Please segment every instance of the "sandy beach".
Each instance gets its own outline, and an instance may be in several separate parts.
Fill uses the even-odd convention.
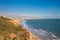
[[[42,40],[42,39],[38,37],[31,32],[27,30],[27,35],[30,35],[28,37],[30,38],[27,40]]]

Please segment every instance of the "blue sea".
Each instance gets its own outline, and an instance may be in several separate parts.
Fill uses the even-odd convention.
[[[37,33],[39,37],[39,34],[44,40],[46,37],[49,39],[45,39],[48,40],[49,40],[50,37],[51,40],[52,40],[52,35],[54,39],[55,36],[55,39],[58,40],[59,37],[60,39],[60,19],[32,19],[30,20],[26,20],[21,24],[25,26],[25,28],[26,28],[36,35]],[[40,30],[40,31],[39,32],[39,30]],[[42,30],[43,30],[43,31],[42,32]],[[43,34],[45,35],[42,35]],[[58,39],[56,39],[56,38],[57,38]],[[46,36],[46,35],[47,35],[47,36]],[[44,37],[45,37],[45,38],[44,38]]]

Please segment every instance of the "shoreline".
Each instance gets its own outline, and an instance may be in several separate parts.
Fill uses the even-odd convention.
[[[23,28],[24,29],[27,31],[27,35],[29,40],[42,40],[42,38],[40,38],[33,33],[32,33],[30,29],[29,31],[29,28],[24,27],[27,25],[24,24],[25,20],[21,20],[19,23]],[[22,22],[24,23],[21,23]]]
[[[31,28],[30,27],[26,27],[27,25],[25,24],[25,20],[24,19],[22,19],[19,21],[19,25],[21,25],[23,27],[23,29],[26,29],[27,32],[27,35],[30,35],[28,37],[29,40],[53,40],[51,34],[48,34],[48,32],[45,32],[45,31],[42,32],[41,29],[39,34],[38,31],[34,31],[35,29],[31,30]],[[44,34],[44,32],[46,33]],[[45,38],[44,35],[45,35]],[[21,22],[23,22],[21,23]],[[42,35],[41,34],[42,33]],[[35,32],[35,33],[34,32]],[[43,35],[43,36],[42,35]],[[50,35],[50,36],[49,36]],[[56,39],[55,40],[56,40]]]
[[[29,32],[31,39],[32,40],[33,40],[34,37],[34,40],[59,40],[59,39],[52,36],[52,34],[50,34],[50,33],[43,30],[41,30],[39,31],[33,28],[32,28],[28,25],[26,25],[25,20],[20,21],[24,23],[21,23],[20,25]],[[28,28],[28,26],[29,26],[29,27]],[[39,34],[39,32],[40,32],[40,33]]]
[[[47,39],[52,40],[49,36],[50,34],[48,36],[48,32],[47,35],[44,31],[40,30],[40,34],[39,31],[33,28],[29,27],[28,28],[29,24],[28,26],[26,25],[25,20],[22,20],[20,24],[24,29],[28,30],[29,33],[35,36],[32,36],[36,39],[43,40],[49,40]]]
[[[27,33],[28,36],[29,34],[29,40],[42,40],[42,39],[38,37],[30,31],[26,29]]]
[[[54,34],[50,33],[48,33],[48,32],[41,29],[40,31],[40,29],[36,29],[34,28],[30,25],[26,23],[26,20],[25,20],[21,18],[22,19],[16,19],[18,20],[14,19],[12,19],[10,20],[9,18],[8,23],[11,23],[17,27],[19,27],[19,24],[22,28],[23,29],[24,29],[26,33],[25,32],[26,40],[28,40],[60,40],[60,39],[57,38],[57,36],[56,38]],[[10,35],[14,35],[16,34],[12,34]],[[23,30],[23,32],[24,32],[24,31]],[[53,36],[52,37],[52,35],[53,35]]]

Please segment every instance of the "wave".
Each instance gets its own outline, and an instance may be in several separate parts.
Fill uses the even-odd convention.
[[[21,26],[22,24],[23,28],[25,28],[37,36],[43,39],[44,40],[60,40],[60,38],[59,38],[52,33],[50,32],[48,32],[44,30],[40,29],[36,29],[32,27],[32,26],[27,24],[26,21],[27,20],[22,20],[20,23]]]

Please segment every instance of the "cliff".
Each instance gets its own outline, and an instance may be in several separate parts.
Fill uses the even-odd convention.
[[[6,18],[2,16],[0,16],[0,40],[41,40],[43,39],[39,38],[26,29],[23,29],[21,25],[20,25],[18,20],[17,20]]]
[[[26,32],[22,27],[22,26],[18,24],[18,22],[8,18],[6,18],[2,16],[0,18],[0,40],[27,40],[26,33]]]

